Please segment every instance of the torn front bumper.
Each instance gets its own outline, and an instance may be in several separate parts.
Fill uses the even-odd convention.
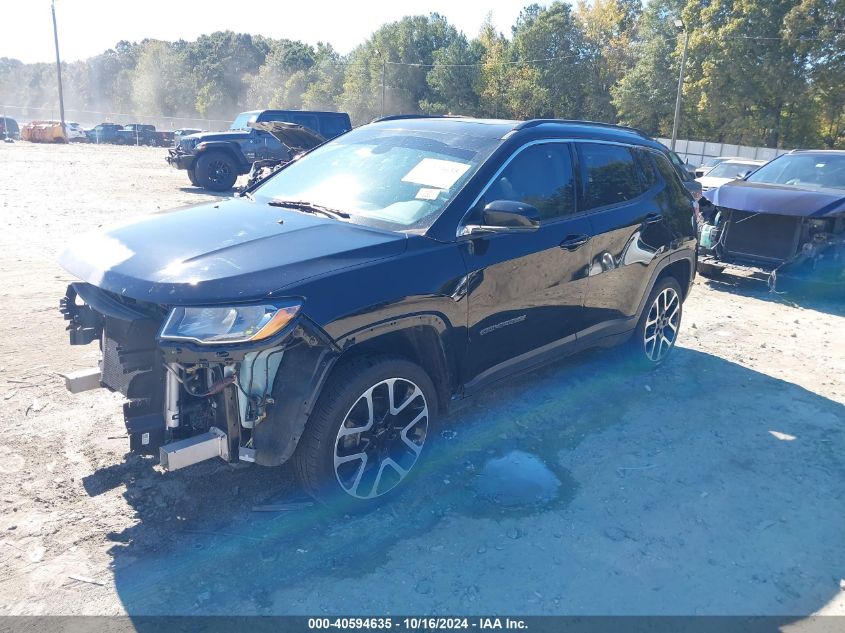
[[[339,352],[327,335],[302,315],[284,333],[259,345],[208,346],[159,340],[157,336],[168,310],[162,306],[141,303],[115,295],[85,283],[70,284],[60,306],[67,322],[71,345],[100,342],[99,385],[126,396],[123,413],[132,452],[160,455],[163,466],[179,467],[215,456],[273,466],[287,460],[294,450],[323,381]]]
[[[169,148],[166,158],[167,163],[172,167],[185,170],[191,169],[196,158],[195,154],[187,153],[176,146],[176,148]]]

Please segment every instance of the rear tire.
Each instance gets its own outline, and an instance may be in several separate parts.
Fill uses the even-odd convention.
[[[662,364],[674,348],[680,329],[683,306],[683,293],[679,283],[674,277],[668,276],[658,280],[651,292],[632,336],[628,343],[628,350],[635,363],[646,369],[654,368]]]
[[[189,180],[193,186],[198,187],[200,186],[199,182],[197,179],[196,174],[194,169],[189,169],[188,168],[187,173]]]
[[[336,368],[324,387],[292,459],[297,478],[307,492],[319,501],[339,511],[346,512],[369,509],[379,503],[414,473],[426,440],[431,432],[436,415],[436,392],[432,381],[422,368],[404,359],[385,356],[374,356],[355,359]]]
[[[235,183],[238,174],[234,160],[224,152],[216,151],[210,151],[201,154],[197,159],[195,165],[195,176],[200,187],[214,191],[225,191],[231,189]]]

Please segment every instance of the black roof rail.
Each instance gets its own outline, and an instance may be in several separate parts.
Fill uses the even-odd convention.
[[[374,119],[373,123],[378,122],[409,119],[446,118],[467,118],[463,115],[441,114],[398,114],[394,115],[390,115]]]
[[[519,130],[537,126],[548,123],[588,125],[622,130],[634,133],[645,138],[652,138],[647,134],[639,129],[631,127],[608,123],[583,120],[553,119],[532,119],[524,121],[517,125],[514,129]]]

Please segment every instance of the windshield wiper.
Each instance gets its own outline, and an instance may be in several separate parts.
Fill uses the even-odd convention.
[[[349,213],[306,201],[298,200],[284,200],[274,199],[268,202],[269,206],[290,208],[308,213],[313,213],[322,214],[328,217],[336,219],[348,219],[351,217]]]

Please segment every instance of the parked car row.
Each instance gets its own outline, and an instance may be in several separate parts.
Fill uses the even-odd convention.
[[[94,143],[103,143],[123,145],[140,145],[164,147],[172,145],[175,139],[175,132],[157,130],[154,125],[134,123],[125,126],[113,123],[102,123],[85,132],[88,141]]]

